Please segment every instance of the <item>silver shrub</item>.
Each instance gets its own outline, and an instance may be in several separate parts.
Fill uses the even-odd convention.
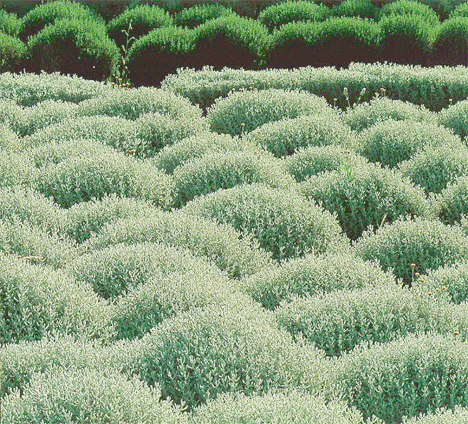
[[[468,176],[463,175],[456,178],[453,182],[449,183],[445,189],[439,195],[435,197],[434,202],[433,211],[440,220],[445,223],[451,225],[462,222],[465,215],[468,214],[467,202],[468,198]]]
[[[3,151],[13,152],[20,153],[24,148],[24,144],[23,139],[20,138],[16,132],[11,129],[11,125],[8,123],[2,123],[0,126],[0,150]]]
[[[34,180],[40,174],[33,161],[28,155],[21,153],[8,152],[4,151],[0,158],[0,187],[4,187],[16,185],[23,185],[27,187],[35,187]]]
[[[468,101],[462,100],[454,104],[452,104],[445,108],[439,111],[437,115],[437,119],[438,123],[444,126],[453,130],[456,134],[465,139],[468,134],[468,121],[467,117]]]
[[[405,424],[464,424],[468,419],[468,408],[456,405],[453,409],[451,409],[444,407],[439,408],[435,411],[426,413],[427,414],[421,414],[418,416],[410,418],[404,417],[402,423]]]

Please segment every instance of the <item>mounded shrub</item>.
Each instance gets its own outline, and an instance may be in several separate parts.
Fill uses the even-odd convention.
[[[226,271],[230,278],[240,278],[245,275],[253,274],[271,263],[270,254],[260,249],[258,243],[248,236],[242,236],[230,225],[217,223],[213,220],[189,215],[179,212],[165,212],[159,211],[155,216],[136,219],[132,217],[120,219],[109,223],[102,228],[97,235],[92,236],[82,244],[80,251],[84,253],[119,243],[133,244],[139,242],[163,242],[175,247],[181,247],[189,250],[196,256],[206,257],[221,269]]]
[[[275,3],[263,9],[258,15],[257,20],[267,27],[270,31],[290,22],[305,21],[321,22],[330,17],[332,14],[329,8],[324,4],[317,4],[305,1],[296,1],[292,2]]]
[[[105,22],[103,18],[82,3],[66,1],[61,0],[37,5],[24,16],[21,20],[21,24],[18,36],[25,42],[33,35],[37,34],[49,24],[53,24],[61,20],[80,19],[78,20],[89,21],[105,26]]]
[[[333,144],[341,145],[345,147],[349,147],[355,145],[355,135],[348,126],[339,121],[333,115],[325,116],[316,114],[308,116],[306,115],[295,118],[286,118],[264,124],[249,133],[243,134],[243,139],[258,144],[278,157],[281,157],[293,154],[300,148],[305,148],[311,146],[325,146]]]
[[[183,164],[174,170],[173,176],[175,185],[174,207],[181,207],[196,197],[211,193],[221,189],[228,189],[243,184],[262,183],[270,187],[288,189],[295,181],[286,171],[279,160],[272,155],[264,152],[253,155],[251,151],[244,151],[236,152],[232,151],[227,153],[208,153],[199,158],[195,158]]]
[[[371,164],[362,165],[356,162],[355,164],[345,164],[338,170],[313,176],[300,184],[299,191],[307,198],[316,202],[332,213],[337,214],[337,218],[343,230],[351,240],[357,240],[369,226],[374,230],[385,224],[391,223],[401,216],[421,216],[425,214],[427,206],[425,193],[422,189],[413,185],[409,179],[403,177],[400,173]]]
[[[371,162],[380,162],[381,166],[396,167],[400,162],[411,159],[417,153],[425,148],[445,145],[449,143],[459,143],[460,139],[450,130],[434,123],[424,122],[416,122],[412,120],[398,121],[392,119],[388,119],[377,123],[365,130],[361,131],[360,135],[358,139],[357,151]]]
[[[256,20],[231,14],[207,21],[193,30],[195,33],[195,49],[193,52],[193,67],[201,68],[206,65],[212,66],[216,69],[221,69],[225,67],[235,68],[250,69],[256,68],[259,64],[260,60],[264,57],[265,51],[270,40],[267,28]]]
[[[319,424],[328,423],[359,424],[363,423],[361,414],[357,411],[348,407],[345,402],[339,401],[326,402],[323,398],[294,390],[283,393],[270,392],[266,394],[248,396],[231,393],[219,395],[215,400],[211,400],[195,409],[193,415],[194,421],[200,424],[209,424],[215,422],[219,424],[241,424],[247,422],[272,422],[276,420],[284,424]]]
[[[231,392],[240,392],[246,395],[261,394],[276,388],[285,389],[307,385],[312,388],[325,362],[321,353],[315,348],[293,344],[290,334],[278,329],[273,315],[262,310],[260,306],[247,297],[238,295],[229,302],[191,310],[180,314],[173,318],[168,318],[141,339],[141,350],[127,366],[141,379],[150,385],[156,384],[160,385],[164,399],[169,398],[177,404],[184,403],[189,411],[222,393]]]
[[[18,38],[13,36],[6,33],[0,32],[0,62],[1,66],[0,68],[1,72],[19,72],[21,68],[22,62],[26,56],[27,52],[27,48],[25,44]],[[0,14],[0,21],[2,16]]]
[[[284,157],[284,163],[287,171],[294,177],[297,182],[302,182],[312,176],[325,172],[339,171],[343,167],[352,169],[358,167],[365,167],[368,163],[366,159],[356,153],[352,150],[347,150],[343,147],[338,145],[326,145],[324,146],[310,146],[306,148],[299,148],[294,154]]]
[[[468,149],[466,145],[460,141],[459,143],[449,143],[434,147],[429,147],[417,153],[409,160],[399,164],[399,168],[406,177],[410,178],[412,182],[424,188],[427,193],[439,193],[446,188],[448,184],[454,182],[458,176],[468,176]]]
[[[468,408],[464,407],[456,406],[453,409],[441,408],[438,409],[434,412],[419,415],[419,416],[408,419],[403,419],[403,424],[444,424],[442,423],[451,424],[463,424],[468,418]]]
[[[468,214],[468,176],[462,176],[457,178],[456,178],[454,182],[450,183],[446,187],[435,200],[434,209],[439,219],[445,224],[452,225],[459,222],[463,219],[464,215]]]
[[[379,229],[375,233],[371,231],[365,232],[361,238],[354,246],[356,254],[366,260],[378,260],[384,270],[392,269],[395,276],[402,279],[405,284],[411,284],[414,272],[425,273],[445,265],[449,265],[468,258],[468,239],[461,228],[448,226],[437,220],[417,218],[413,220],[400,219]]]
[[[166,401],[160,401],[161,391],[158,387],[149,387],[137,378],[129,379],[115,370],[82,369],[76,370],[57,367],[51,369],[46,373],[38,373],[34,374],[21,395],[16,391],[5,397],[2,403],[4,424],[24,424],[28,423],[41,424],[63,423],[99,421],[136,423],[141,421],[143,416],[146,423],[188,424],[188,417],[182,413],[181,409]]]
[[[40,339],[46,334],[55,332],[86,337],[108,339],[113,333],[110,317],[110,310],[107,304],[99,300],[96,294],[88,287],[77,284],[75,280],[60,271],[54,270],[50,267],[28,264],[25,259],[2,255],[0,259],[1,276],[0,281],[1,292],[0,325],[0,344],[16,343],[21,340],[31,341]]]
[[[339,359],[329,375],[331,385],[347,399],[349,405],[356,407],[363,413],[364,417],[375,415],[387,422],[401,422],[404,415],[410,418],[430,411],[434,412],[441,407],[453,408],[457,405],[466,407],[467,401],[465,395],[468,383],[467,368],[468,361],[466,345],[457,340],[453,335],[418,334],[407,336],[391,342],[371,345],[365,344]]]
[[[267,66],[271,68],[292,68],[308,66],[321,67],[327,66],[346,67],[352,62],[374,62],[378,57],[378,48],[380,36],[380,26],[373,21],[356,17],[334,17],[318,23],[310,22],[295,22],[284,25],[273,33],[266,57]]]
[[[458,4],[450,13],[448,18],[464,17],[468,17],[468,5],[463,2],[463,3]]]
[[[17,133],[11,129],[10,124],[6,123],[2,123],[4,124],[0,124],[0,150],[2,151],[16,153],[21,153],[25,148],[25,144],[23,139],[19,137]]]
[[[411,0],[400,0],[385,4],[380,8],[377,18],[379,20],[383,19],[382,18],[394,15],[407,15],[418,16],[423,18],[432,25],[439,23],[439,17],[437,14],[430,6],[419,1]]]
[[[208,153],[223,153],[247,150],[252,152],[259,151],[260,147],[239,139],[238,137],[234,138],[226,134],[219,134],[211,132],[204,132],[199,134],[185,138],[163,148],[150,160],[157,168],[162,170],[169,174],[173,174],[175,169],[191,159],[199,158]]]
[[[32,180],[37,176],[39,172],[31,158],[24,154],[11,152],[3,151],[0,160],[0,187],[19,185],[23,184],[27,187],[33,187],[33,183]]]
[[[346,0],[342,2],[334,4],[331,10],[332,14],[339,16],[354,16],[362,18],[375,19],[379,11],[379,7],[370,0]]]
[[[401,64],[412,64],[427,65],[430,53],[430,46],[434,37],[434,30],[440,25],[438,20],[434,21],[424,15],[416,14],[393,14],[393,13],[381,18],[378,24],[381,28],[380,55],[381,61],[386,61]]]
[[[330,107],[324,98],[303,91],[288,91],[280,89],[269,89],[269,90],[234,92],[230,93],[227,98],[217,98],[214,103],[207,111],[207,117],[212,131],[232,135],[232,136],[250,132],[264,124],[286,118],[294,118],[304,115],[321,114],[332,117],[337,116],[336,112]]]
[[[159,86],[167,75],[175,73],[177,68],[185,67],[190,63],[194,63],[195,35],[195,31],[187,28],[170,26],[157,28],[135,41],[129,50],[127,59],[129,75],[135,86]]]
[[[0,99],[0,123],[3,125],[8,125],[13,131],[19,135],[20,131],[28,126],[28,122],[26,116],[25,109],[21,106],[17,104],[14,100],[10,99]]]
[[[147,282],[130,291],[125,297],[119,299],[114,308],[113,322],[116,329],[115,339],[129,339],[140,338],[164,320],[168,318],[195,307],[202,307],[232,300],[237,291],[237,287],[233,280],[229,280],[218,272],[206,273],[206,264],[189,270],[176,271],[165,275],[155,275]]]
[[[440,124],[453,130],[454,132],[465,140],[468,133],[468,100],[462,100],[443,109],[437,114],[437,119]]]
[[[0,31],[11,36],[16,36],[20,28],[21,23],[21,19],[18,19],[17,13],[9,13],[5,10],[3,8],[0,12]]]
[[[118,67],[119,55],[119,50],[115,42],[108,37],[105,31],[105,27],[90,21],[76,19],[70,20],[60,20],[53,24],[46,27],[28,40],[28,57],[25,66],[28,71],[37,72],[43,70],[47,72],[59,71],[64,74],[74,74],[91,80],[104,81],[115,73]]]
[[[125,297],[127,293],[148,282],[151,278],[159,276],[164,277],[171,273],[178,272],[182,273],[197,269],[199,276],[203,274],[208,278],[221,278],[222,274],[218,267],[209,264],[208,261],[196,257],[187,250],[183,251],[162,243],[147,242],[128,245],[124,243],[114,245],[82,255],[67,264],[64,270],[77,280],[88,283],[100,297],[116,301],[118,297]]]
[[[61,207],[66,208],[78,203],[90,200],[94,198],[100,199],[107,194],[115,193],[119,195],[147,200],[159,206],[171,207],[173,199],[174,185],[172,177],[165,174],[150,164],[140,163],[120,152],[116,152],[112,155],[106,154],[86,155],[79,157],[70,157],[55,165],[47,165],[39,170],[39,174],[36,181],[36,189],[48,197],[52,196]]]
[[[174,16],[174,21],[177,26],[187,27],[192,29],[204,23],[209,20],[218,18],[224,16],[228,16],[236,14],[231,7],[227,7],[222,4],[216,3],[214,4],[197,4],[192,7],[187,7],[183,9]]]
[[[468,16],[459,16],[459,17],[448,19],[443,22],[437,32],[432,47],[432,61],[434,65],[443,65],[454,66],[461,65],[468,66],[468,60],[467,46],[468,42]]]
[[[125,118],[131,120],[135,120],[142,115],[150,113],[160,113],[172,119],[185,118],[198,119],[202,117],[202,112],[200,108],[191,104],[189,100],[179,95],[166,91],[150,87],[141,87],[137,89],[121,90],[112,90],[98,97],[81,102],[79,106],[79,116],[89,116],[102,115]]]
[[[258,240],[261,247],[272,253],[272,258],[279,260],[302,256],[311,251],[321,253],[328,251],[339,251],[347,248],[347,240],[341,233],[341,229],[335,217],[315,204],[310,202],[293,190],[275,189],[259,183],[255,184],[246,184],[228,189],[218,191],[193,200],[181,210],[186,213],[215,219],[220,222],[231,224],[238,230],[245,234],[250,234]]]
[[[107,30],[110,38],[114,40],[119,47],[126,46],[127,36],[123,31],[128,31],[128,36],[137,39],[145,35],[152,30],[164,26],[170,26],[174,24],[174,20],[168,11],[158,6],[146,4],[140,4],[134,7],[127,8],[121,13],[116,16],[106,24]],[[128,29],[131,22],[131,26],[130,30]]]
[[[358,289],[369,286],[382,285],[392,290],[395,284],[395,277],[389,272],[383,272],[377,264],[368,262],[348,253],[317,255],[308,254],[303,257],[289,260],[278,266],[266,268],[252,275],[245,277],[241,283],[242,290],[267,309],[273,310],[279,306],[282,301],[288,302],[298,296],[303,297],[342,290]]]
[[[377,95],[368,102],[360,103],[352,108],[348,108],[343,115],[343,121],[354,130],[359,131],[370,127],[379,121],[383,121],[388,119],[392,119],[396,121],[405,120],[411,120],[421,122],[435,121],[433,113],[423,105],[417,105],[406,101],[396,100],[383,96]]]

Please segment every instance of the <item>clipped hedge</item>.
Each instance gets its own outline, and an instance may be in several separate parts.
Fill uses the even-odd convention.
[[[270,267],[244,278],[241,283],[242,290],[267,309],[273,310],[279,306],[282,301],[287,302],[298,296],[303,297],[342,290],[358,289],[369,286],[382,285],[391,290],[396,282],[391,272],[383,272],[377,264],[368,262],[349,253],[329,253],[324,255],[314,255],[308,254],[301,258],[291,259],[282,263],[281,266]]]
[[[238,230],[245,234],[250,234],[256,238],[262,248],[272,253],[272,258],[279,260],[302,256],[311,251],[322,253],[326,251],[344,250],[347,246],[347,239],[342,236],[340,227],[334,216],[316,205],[310,202],[293,190],[275,189],[262,184],[246,184],[228,189],[222,190],[195,199],[182,208],[183,212],[209,218],[213,218],[222,223],[227,223],[232,225]]]
[[[399,0],[389,3],[385,4],[381,7],[377,16],[377,20],[393,15],[409,15],[418,16],[423,18],[432,25],[436,25],[439,21],[439,17],[435,11],[428,5],[418,1],[410,0]]]
[[[174,21],[176,26],[188,27],[193,29],[209,20],[231,15],[236,14],[232,8],[219,3],[212,4],[197,4],[192,7],[186,7],[174,15]]]
[[[468,134],[468,120],[467,116],[468,106],[468,100],[463,100],[450,105],[444,109],[440,110],[437,116],[438,123],[453,130],[454,132],[465,140]]]
[[[0,187],[19,185],[23,184],[27,187],[34,187],[32,180],[38,176],[39,172],[31,158],[24,154],[11,152],[3,151],[0,160]]]
[[[354,16],[362,18],[375,19],[377,15],[380,10],[379,7],[370,0],[345,0],[341,2],[334,4],[331,10],[332,14],[338,16]]]
[[[422,414],[416,417],[413,417],[409,419],[404,418],[402,422],[405,424],[463,424],[468,418],[468,408],[464,407],[456,406],[452,409],[450,409],[443,407],[436,410],[436,411],[425,414]]]
[[[432,63],[437,64],[453,66],[461,65],[468,66],[468,55],[466,48],[468,41],[468,16],[466,17],[459,16],[459,17],[449,19],[443,22],[437,32],[432,47]]]
[[[25,58],[27,53],[27,46],[19,39],[13,36],[6,33],[0,32],[0,72],[19,72],[21,69],[22,62]],[[0,17],[1,20],[1,14]]]
[[[457,178],[445,188],[435,200],[434,211],[439,219],[446,224],[451,225],[461,222],[463,218],[468,212],[468,176],[463,175]]]
[[[21,23],[21,19],[18,19],[17,13],[9,13],[5,10],[3,8],[0,12],[0,31],[11,36],[16,36],[20,28]]]

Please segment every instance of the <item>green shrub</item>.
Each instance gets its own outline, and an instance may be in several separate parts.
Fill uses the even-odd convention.
[[[135,7],[127,8],[111,20],[106,24],[109,36],[114,40],[119,47],[126,44],[127,36],[121,31],[127,31],[131,21],[131,28],[129,32],[129,37],[134,37],[137,39],[145,35],[152,30],[164,26],[170,26],[174,24],[174,20],[168,12],[162,8],[157,6],[146,4],[140,4]]]
[[[81,251],[85,253],[95,249],[101,249],[107,246],[119,243],[133,244],[139,242],[163,242],[175,247],[181,247],[189,250],[196,256],[206,257],[221,269],[226,271],[231,278],[240,278],[245,275],[253,274],[271,263],[270,254],[260,249],[251,237],[245,236],[240,241],[241,235],[230,225],[217,223],[213,220],[192,216],[179,212],[158,212],[151,217],[138,218],[130,217],[110,222],[101,229],[98,234],[92,236],[82,244]]]
[[[259,146],[240,140],[238,137],[234,138],[226,134],[219,134],[211,132],[204,132],[176,142],[161,149],[151,161],[157,168],[162,170],[169,174],[173,174],[175,169],[191,159],[199,158],[208,153],[223,153],[247,150],[254,152],[260,150]]]
[[[295,91],[289,91],[278,89],[256,91],[233,92],[226,98],[217,98],[214,104],[207,110],[207,115],[212,131],[229,134],[233,136],[252,131],[260,126],[269,122],[278,121],[284,118],[294,118],[308,114],[322,114],[331,118],[337,113],[329,106],[325,99],[307,92]]]
[[[263,9],[258,16],[257,20],[267,27],[270,31],[286,23],[300,21],[308,21],[319,22],[323,21],[331,16],[331,10],[324,4],[317,4],[306,1],[287,1],[273,4]]]
[[[31,158],[30,158],[24,154],[11,152],[3,151],[0,160],[0,187],[19,185],[33,186],[33,178],[37,176],[39,172],[35,166]]]
[[[387,422],[401,422],[403,416],[411,417],[443,407],[452,408],[457,405],[466,406],[467,400],[465,395],[468,383],[467,368],[468,362],[466,344],[458,342],[453,335],[408,335],[408,336],[387,343],[371,345],[363,345],[347,355],[343,355],[335,364],[334,370],[329,375],[331,385],[347,399],[350,406],[355,406],[367,417],[373,414]]]
[[[340,227],[334,216],[311,202],[309,202],[293,190],[275,189],[259,183],[255,184],[246,184],[228,189],[218,191],[198,198],[187,204],[182,211],[200,216],[213,218],[222,223],[230,224],[243,233],[251,234],[258,240],[261,247],[272,253],[272,257],[277,260],[302,256],[311,251],[319,253],[341,250],[347,248],[347,239],[342,236]]]
[[[88,79],[104,81],[117,71],[119,57],[119,50],[115,42],[108,37],[105,32],[105,26],[101,27],[94,22],[74,19],[75,20],[59,20],[54,24],[46,27],[28,40],[28,60],[25,66],[28,71],[37,72],[41,70],[48,72],[58,71],[64,74],[75,74]]]
[[[99,300],[89,287],[77,284],[75,280],[60,271],[54,270],[50,267],[29,264],[26,259],[2,255],[0,259],[1,276],[0,281],[2,305],[0,309],[0,344],[16,343],[20,340],[39,340],[47,333],[52,333],[56,332],[87,337],[108,339],[113,333],[110,319],[111,315],[107,304]]]
[[[21,25],[21,19],[18,19],[17,13],[9,13],[5,10],[3,8],[0,12],[0,31],[4,33],[15,37],[18,33]]]
[[[308,66],[321,67],[329,66],[340,67],[346,67],[352,62],[373,62],[377,59],[380,30],[380,26],[371,20],[355,17],[333,17],[323,22],[295,22],[286,24],[273,32],[266,57],[267,67],[272,68],[292,68]]]
[[[434,147],[429,147],[421,151],[407,161],[400,163],[399,168],[404,175],[410,178],[414,183],[423,187],[427,193],[439,193],[448,186],[446,185],[453,182],[459,176],[468,175],[468,147],[460,141],[459,143],[449,143]]]
[[[346,0],[342,2],[334,4],[331,10],[332,14],[339,16],[356,16],[362,18],[374,19],[379,11],[379,7],[370,0]]]
[[[232,14],[207,21],[203,24],[198,26],[193,30],[195,33],[195,49],[193,53],[193,67],[201,67],[205,65],[210,65],[217,69],[221,69],[225,67],[235,68],[250,69],[255,68],[263,57],[270,39],[267,28],[259,22],[253,19],[238,16]]]
[[[113,322],[116,328],[116,339],[129,339],[140,338],[164,320],[175,315],[195,307],[202,307],[223,302],[232,301],[237,288],[232,279],[229,281],[218,272],[207,273],[205,265],[196,267],[191,270],[186,269],[163,275],[154,276],[146,283],[139,286],[120,299],[114,308]]]
[[[163,398],[169,398],[177,404],[184,403],[189,411],[222,393],[231,392],[239,392],[248,395],[256,393],[261,394],[276,388],[282,389],[302,386],[306,384],[312,386],[324,363],[323,356],[317,349],[295,345],[287,333],[276,328],[274,316],[268,313],[246,296],[239,296],[229,302],[183,312],[173,318],[168,318],[141,339],[141,354],[134,357],[134,365],[130,362],[127,366],[141,379],[150,385],[157,384],[161,387]]]
[[[123,90],[112,90],[98,97],[81,102],[79,106],[79,116],[85,116],[104,115],[135,120],[144,114],[153,113],[160,113],[170,118],[175,119],[181,118],[192,119],[201,118],[202,112],[200,108],[191,104],[189,100],[181,96],[162,90],[149,87],[142,87],[137,89]]]
[[[251,151],[234,152],[224,153],[208,153],[199,158],[192,159],[175,169],[173,175],[176,188],[174,202],[174,207],[181,207],[196,197],[211,193],[221,189],[228,189],[243,184],[262,183],[270,187],[286,189],[294,183],[293,179],[286,171],[279,160],[271,155],[264,152],[253,155]]]
[[[218,3],[213,4],[197,4],[192,7],[187,7],[183,9],[174,16],[175,25],[193,28],[204,23],[209,20],[224,16],[236,14],[232,9]]]
[[[56,1],[38,5],[31,10],[22,18],[18,36],[25,42],[33,35],[37,34],[49,24],[53,24],[61,20],[68,19],[77,19],[85,21],[89,21],[104,26],[105,22],[103,18],[84,5],[78,2],[62,1]]]
[[[379,162],[383,166],[395,167],[402,161],[411,159],[416,154],[427,147],[435,147],[451,143],[459,143],[460,139],[450,130],[435,123],[423,122],[416,122],[412,120],[396,121],[392,119],[388,119],[382,122],[378,122],[371,127],[361,132],[358,141],[357,151],[371,162]]]
[[[359,167],[365,167],[368,163],[366,159],[356,153],[352,150],[347,150],[343,147],[334,145],[327,145],[323,146],[310,146],[306,148],[300,148],[293,154],[284,158],[284,163],[287,171],[294,177],[297,182],[301,182],[312,176],[325,172],[338,171],[343,167],[347,167],[351,169]]]
[[[449,265],[468,258],[468,239],[461,228],[448,226],[437,220],[417,218],[415,220],[399,219],[391,224],[379,228],[375,233],[371,231],[365,232],[361,238],[354,246],[356,254],[366,260],[378,260],[384,270],[392,269],[395,276],[402,279],[405,284],[411,283],[415,271],[423,273],[433,270],[445,265]]]
[[[129,50],[127,59],[129,74],[132,81],[136,86],[158,86],[165,77],[169,74],[175,73],[177,68],[185,67],[189,63],[193,63],[194,58],[195,40],[195,31],[190,29],[170,26],[155,29],[134,42]]]
[[[82,255],[67,264],[64,270],[77,280],[87,282],[99,296],[106,299],[116,300],[120,296],[125,297],[127,293],[146,283],[154,276],[164,276],[177,271],[182,273],[192,270],[198,270],[200,276],[203,272],[206,278],[210,277],[219,279],[222,275],[220,270],[201,258],[196,257],[188,251],[183,251],[167,245],[153,242],[154,243],[139,243],[128,245],[123,243],[114,245]]]
[[[358,424],[363,423],[361,414],[357,411],[348,407],[345,402],[334,401],[326,403],[323,398],[293,390],[285,393],[277,393],[269,392],[268,394],[247,396],[235,393],[221,394],[215,400],[211,400],[194,410],[193,419],[197,424],[208,424],[216,422],[218,424],[240,424],[248,422],[280,422],[284,424],[323,424],[327,423]]]
[[[435,412],[424,414],[408,419],[403,418],[403,424],[463,424],[468,418],[468,408],[464,407],[456,406],[452,409],[442,408],[437,409]]]
[[[189,420],[180,408],[176,408],[169,402],[160,402],[161,392],[158,386],[151,388],[136,378],[130,380],[114,370],[81,369],[77,370],[70,370],[60,367],[54,367],[43,373],[35,373],[26,386],[21,396],[18,390],[5,397],[2,403],[4,424],[24,424],[28,423],[41,424],[85,422],[121,422],[134,423],[141,422],[142,416],[147,423],[187,424]]]
[[[26,57],[27,52],[27,48],[25,44],[19,39],[11,35],[1,32],[0,33],[0,72],[18,72],[20,71],[23,59]],[[1,20],[1,14],[0,17]]]
[[[460,65],[468,66],[468,55],[466,51],[466,48],[468,40],[468,17],[459,16],[459,17],[448,19],[441,24],[434,41],[432,45],[432,64],[453,66]]]
[[[258,144],[278,157],[290,155],[300,148],[312,146],[324,146],[332,144],[336,144],[348,147],[355,145],[355,134],[351,131],[349,127],[338,120],[333,115],[325,116],[316,114],[309,116],[306,115],[295,118],[286,118],[264,124],[249,133],[243,134],[243,139]]]
[[[352,130],[361,131],[369,127],[380,121],[391,119],[396,121],[403,120],[411,120],[419,122],[435,121],[433,113],[423,105],[419,106],[408,101],[404,102],[400,100],[396,100],[383,96],[381,97],[377,95],[368,102],[361,103],[351,108],[348,108],[343,116],[343,121],[350,126]]]
[[[454,132],[465,140],[468,133],[468,100],[464,100],[458,102],[443,109],[438,113],[437,119],[438,123],[453,130]]]
[[[422,189],[413,185],[409,179],[403,177],[400,173],[371,164],[362,165],[358,163],[352,164],[344,164],[339,170],[313,176],[300,184],[299,191],[307,198],[316,202],[332,213],[337,214],[337,218],[343,230],[351,240],[357,240],[369,226],[374,230],[385,224],[391,223],[401,216],[421,216],[425,214],[427,205],[425,193]]]
[[[150,164],[139,163],[120,152],[116,152],[112,155],[107,154],[85,155],[80,157],[72,156],[55,165],[47,165],[39,170],[36,185],[37,189],[48,197],[52,196],[61,207],[68,208],[75,204],[95,198],[99,199],[108,194],[115,193],[119,195],[147,200],[162,207],[168,207],[172,206],[174,185],[172,177],[165,174]]]
[[[296,296],[305,296],[333,292],[340,290],[349,290],[381,284],[391,290],[395,284],[395,279],[390,272],[384,272],[374,263],[370,263],[348,253],[313,255],[306,255],[302,258],[291,259],[278,266],[267,268],[247,277],[242,280],[242,290],[267,309],[273,310],[279,306],[282,301],[291,301]]]
[[[450,18],[463,17],[468,17],[468,4],[467,4],[464,2],[459,4],[450,12],[449,17]]]
[[[463,175],[463,176],[456,178],[454,182],[448,184],[447,186],[435,200],[434,209],[439,219],[446,224],[451,225],[461,221],[464,215],[468,214],[468,176]]]
[[[440,24],[436,15],[437,21],[431,18],[418,13],[414,14],[392,14],[380,18],[379,25],[381,29],[380,55],[381,61],[406,64],[419,64],[424,66],[428,63],[430,51],[430,46],[434,37],[434,33]],[[406,0],[399,0],[401,1],[407,3]],[[394,2],[390,4],[395,4],[398,2]]]
[[[429,6],[419,1],[411,0],[398,0],[384,5],[381,7],[377,16],[377,19],[380,20],[386,17],[394,15],[407,15],[418,16],[425,19],[428,23],[428,24],[435,25],[439,22],[439,17],[435,11]]]

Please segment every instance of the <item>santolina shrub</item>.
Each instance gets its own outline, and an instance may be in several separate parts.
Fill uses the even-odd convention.
[[[24,185],[27,187],[34,187],[33,179],[39,176],[39,172],[32,159],[25,154],[3,151],[0,160],[0,187],[4,187],[18,185]]]
[[[383,272],[378,264],[367,261],[348,253],[316,255],[309,254],[301,258],[292,259],[283,262],[279,265],[266,268],[252,275],[245,277],[241,282],[241,289],[264,307],[273,311],[283,301],[287,302],[298,296],[302,297],[341,290],[349,290],[378,285],[382,285],[390,291],[395,287],[395,277],[389,272]]]
[[[12,130],[8,123],[0,124],[0,150],[5,151],[11,152],[18,153],[22,152],[24,150],[25,146],[23,138],[20,138],[16,132]]]
[[[435,411],[424,414],[420,414],[419,416],[408,419],[403,417],[403,424],[463,424],[468,418],[468,408],[459,406],[455,406],[452,410],[444,407],[439,408]]]
[[[209,218],[213,218],[219,222],[233,225],[236,229],[245,234],[250,234],[257,239],[261,247],[272,253],[272,258],[279,260],[287,258],[298,257],[312,251],[320,253],[345,249],[347,245],[347,240],[341,233],[341,229],[335,217],[318,206],[306,200],[296,192],[292,190],[278,189],[271,188],[263,184],[245,184],[229,189],[221,190],[196,199],[188,203],[182,211],[186,213]]]
[[[314,146],[325,146],[333,144],[340,145],[344,147],[352,147],[355,143],[355,134],[349,127],[338,120],[332,115],[318,115],[302,116],[295,118],[286,118],[276,121],[267,123],[248,133],[243,134],[242,139],[258,144],[278,157],[282,157],[293,154],[300,148],[304,148]]]
[[[329,106],[324,98],[306,92],[296,91],[288,91],[280,89],[270,89],[268,90],[260,90],[237,92],[231,92],[227,98],[217,98],[214,103],[207,111],[207,116],[212,131],[233,135],[239,135],[253,130],[268,122],[277,121],[284,118],[295,118],[301,115],[310,114],[322,114],[326,116],[336,115],[335,111]]]
[[[461,221],[464,215],[468,214],[468,176],[461,176],[457,178],[445,188],[435,200],[434,209],[436,215],[440,220],[446,224],[451,225]]]
[[[453,131],[465,140],[465,139],[468,134],[468,122],[467,115],[468,105],[468,101],[462,100],[443,109],[438,112],[437,117],[438,123],[453,130]]]

